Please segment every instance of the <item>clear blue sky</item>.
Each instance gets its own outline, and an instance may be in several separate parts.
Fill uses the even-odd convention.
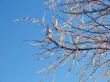
[[[36,48],[31,46],[30,46],[28,42],[24,42],[24,40],[28,40],[35,39],[38,37],[37,34],[38,31],[37,30],[38,26],[33,24],[30,22],[13,22],[14,19],[20,17],[34,17],[39,18],[43,13],[42,9],[44,8],[43,5],[43,0],[0,0],[0,82],[39,82],[38,79],[37,75],[35,74],[36,70],[36,62],[34,57],[32,57],[32,53],[34,53]]]
[[[34,17],[38,18],[42,17],[43,13],[44,13],[43,9],[45,8],[43,2],[44,0],[0,0],[0,82],[39,82],[39,76],[35,74],[37,68],[40,68],[36,66],[37,63],[35,59],[31,54],[35,52],[36,51],[36,47],[32,47],[28,42],[24,42],[24,40],[29,40],[33,39],[40,38],[40,36],[38,37],[37,35],[39,31],[38,28],[40,28],[40,27],[28,21],[24,22],[14,22],[12,21],[16,18],[23,17]],[[61,77],[64,75],[66,75],[66,72],[63,71],[62,73],[58,71],[58,76],[55,82],[76,82],[77,79],[73,76],[71,76],[71,74],[66,76],[66,77],[70,77],[69,79]],[[48,80],[44,82],[50,82],[52,81]],[[59,70],[62,71],[62,69]],[[49,78],[51,78],[50,76]]]

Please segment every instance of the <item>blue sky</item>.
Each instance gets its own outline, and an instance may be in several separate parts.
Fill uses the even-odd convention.
[[[24,40],[28,40],[35,39],[38,37],[36,36],[38,31],[36,28],[38,28],[38,26],[33,24],[30,22],[14,22],[12,21],[16,18],[23,17],[29,17],[27,16],[33,17],[37,17],[39,18],[43,13],[42,9],[44,8],[43,5],[43,0],[7,0],[0,0],[0,36],[1,37],[0,42],[0,78],[0,82],[38,82],[37,75],[35,74],[36,70],[36,63],[35,59],[32,55],[32,53],[34,53],[36,49],[31,46],[30,46],[28,42],[24,42]]]
[[[0,37],[0,74],[0,82],[39,82],[39,77],[43,76],[42,75],[41,73],[40,76],[36,74],[35,73],[39,67],[40,66],[36,66],[37,64],[36,58],[31,55],[37,51],[37,48],[30,45],[29,46],[29,42],[25,42],[24,40],[28,40],[37,39],[41,37],[36,35],[40,32],[39,26],[32,23],[28,21],[22,22],[24,21],[18,22],[16,22],[12,21],[16,18],[23,17],[35,17],[39,19],[41,18],[44,12],[43,10],[45,7],[43,3],[46,0],[0,0]],[[66,72],[61,68],[57,76],[57,78],[55,82],[76,82],[77,79],[71,74],[69,75],[67,75],[67,70]],[[48,80],[44,81],[45,82],[51,82],[51,77],[49,77]],[[65,76],[66,74],[66,78],[62,78],[64,74]],[[68,77],[70,78],[67,79],[67,77]]]

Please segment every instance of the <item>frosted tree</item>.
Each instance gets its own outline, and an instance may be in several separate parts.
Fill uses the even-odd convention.
[[[34,43],[39,45],[39,50],[41,51],[32,55],[35,56],[39,56],[36,58],[40,61],[51,60],[51,62],[47,62],[46,66],[42,68],[36,73],[40,73],[45,71],[49,72],[42,78],[41,82],[42,81],[49,76],[49,74],[53,72],[57,69],[57,71],[60,65],[61,65],[65,66],[69,61],[70,65],[67,70],[69,70],[66,72],[70,72],[75,69],[73,68],[75,67],[80,68],[76,71],[75,75],[79,78],[79,82],[86,82],[87,80],[98,81],[98,79],[103,79],[101,78],[106,77],[108,78],[108,82],[110,82],[110,0],[50,0],[46,2],[43,3],[49,6],[45,9],[48,13],[44,14],[41,21],[34,18],[28,17],[30,18],[19,18],[15,20],[27,20],[44,27],[43,33],[44,35],[42,40],[32,40]],[[56,81],[54,77],[53,82]],[[47,23],[46,20],[50,20]]]

